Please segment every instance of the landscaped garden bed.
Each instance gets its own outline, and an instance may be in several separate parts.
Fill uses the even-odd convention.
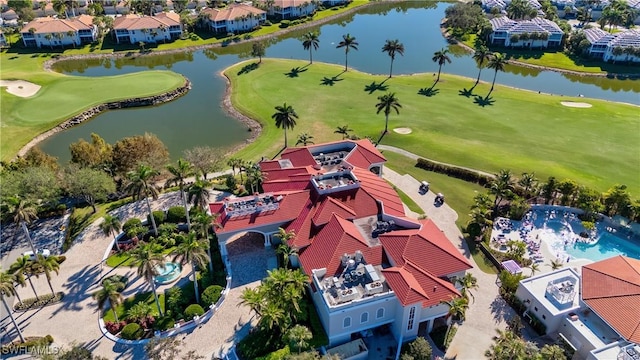
[[[55,341],[51,335],[47,335],[43,337],[29,337],[25,338],[25,342],[13,342],[2,346],[0,350],[0,354],[9,356],[12,355],[23,355],[29,353],[36,348],[48,347],[50,345]]]
[[[15,305],[14,308],[15,311],[20,312],[26,311],[38,308],[45,306],[53,305],[60,302],[64,297],[64,292],[58,292],[54,294],[39,295],[38,298],[32,298],[24,299]]]

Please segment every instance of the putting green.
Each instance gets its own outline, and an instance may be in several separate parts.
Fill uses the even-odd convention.
[[[173,90],[184,84],[184,77],[179,74],[168,71],[148,71],[123,75],[103,77],[91,77],[69,76],[42,70],[42,62],[46,58],[5,54],[0,55],[1,66],[0,77],[7,80],[25,80],[42,87],[34,96],[26,98],[16,96],[7,92],[6,88],[1,88],[0,109],[1,122],[0,149],[2,160],[10,160],[20,149],[32,139],[71,117],[93,106],[107,102],[159,94]]]
[[[640,194],[637,170],[640,166],[637,145],[640,141],[639,107],[594,99],[551,96],[497,85],[488,98],[490,84],[481,83],[470,92],[474,79],[442,74],[441,81],[429,90],[434,82],[433,74],[388,77],[370,75],[353,70],[343,73],[344,66],[292,60],[265,59],[253,71],[249,66],[254,60],[234,65],[225,71],[232,84],[232,103],[244,114],[261,122],[264,130],[260,138],[236,155],[246,159],[256,159],[265,154],[274,155],[283,147],[283,131],[276,128],[271,118],[275,106],[285,102],[293,107],[299,115],[296,128],[289,130],[289,146],[295,145],[297,134],[305,132],[313,136],[316,143],[341,139],[341,135],[333,133],[337,127],[347,125],[360,137],[369,136],[377,141],[384,127],[384,114],[376,114],[377,97],[387,92],[394,92],[402,105],[399,116],[392,112],[388,128],[408,127],[413,130],[411,134],[398,134],[389,130],[381,143],[399,147],[432,159],[491,172],[507,168],[517,175],[533,171],[539,179],[544,180],[551,176],[561,179],[568,178],[602,191],[617,183],[626,184],[633,195]],[[593,106],[587,109],[562,106],[560,101],[587,101]]]

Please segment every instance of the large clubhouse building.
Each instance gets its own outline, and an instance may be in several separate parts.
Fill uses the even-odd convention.
[[[279,160],[258,163],[266,178],[263,184],[264,193],[240,198],[228,198],[223,201],[210,204],[210,212],[217,215],[222,229],[217,232],[222,255],[227,255],[226,243],[249,231],[263,235],[265,247],[280,241],[275,235],[280,227],[296,234],[287,245],[297,249],[299,254],[295,261],[310,278],[310,287],[314,303],[332,346],[350,341],[353,335],[383,326],[388,327],[398,341],[408,341],[418,336],[418,331],[431,331],[436,321],[444,323],[449,307],[441,302],[461,296],[454,284],[456,278],[464,275],[471,267],[470,263],[431,220],[416,220],[407,217],[400,197],[381,176],[385,159],[369,140],[341,141],[284,150]]]
[[[640,260],[621,256],[617,256],[581,267],[581,274],[571,268],[562,269],[521,280],[516,295],[526,306],[525,317],[535,317],[546,326],[546,334],[561,338],[575,350],[575,359],[600,360],[614,359],[623,360],[636,360],[640,358]]]

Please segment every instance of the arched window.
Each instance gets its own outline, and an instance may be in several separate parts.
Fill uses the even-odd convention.
[[[343,323],[343,327],[346,328],[351,326],[351,317],[346,317],[345,319],[344,317]]]
[[[377,308],[376,314],[376,318],[379,319],[383,318],[384,316],[384,308],[379,308],[378,310]]]
[[[365,312],[361,314],[361,318],[360,322],[363,323],[369,322],[368,321],[368,312]]]

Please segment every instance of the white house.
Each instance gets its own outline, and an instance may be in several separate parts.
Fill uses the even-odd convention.
[[[516,295],[526,306],[525,318],[534,316],[546,326],[547,335],[561,338],[575,350],[575,358],[595,360],[616,359],[633,359],[636,355],[640,356],[640,290],[640,260],[618,256],[583,266],[581,275],[575,270],[567,268],[521,280]]]
[[[632,29],[612,34],[605,31],[599,28],[590,28],[583,31],[591,45],[589,51],[589,55],[593,57],[603,59],[604,61],[623,62],[640,62],[640,30]]]
[[[163,12],[152,16],[133,14],[124,15],[115,18],[113,25],[113,33],[117,43],[125,43],[136,44],[140,42],[151,43],[156,43],[162,41],[170,41],[179,38],[182,33],[182,26],[179,14]]]
[[[233,33],[250,31],[258,27],[266,21],[266,12],[262,10],[249,5],[241,4],[233,5],[220,9],[207,8],[201,11],[201,16],[205,18],[207,28],[216,33]]]
[[[269,16],[274,16],[283,19],[295,19],[304,16],[310,15],[314,13],[316,9],[316,3],[310,0],[273,0],[267,10]]]
[[[385,159],[369,140],[346,140],[284,150],[279,160],[260,162],[260,168],[268,177],[261,185],[266,193],[209,204],[211,213],[216,215],[221,228],[217,233],[222,255],[227,256],[226,244],[247,231],[263,234],[265,247],[277,241],[273,236],[280,227],[296,234],[287,244],[298,250],[298,256],[293,259],[309,277],[312,298],[331,346],[347,343],[354,335],[381,327],[388,328],[399,342],[413,340],[421,331],[430,332],[437,322],[444,324],[449,308],[440,302],[461,296],[453,281],[472,266],[437,226],[430,220],[407,219],[400,196],[381,177]]]
[[[90,43],[96,41],[98,35],[97,26],[93,24],[93,17],[86,15],[81,15],[71,19],[58,19],[50,17],[41,18],[37,18],[25,25],[21,31],[21,35],[24,45],[27,47],[57,46],[78,45]]]
[[[539,17],[529,20],[512,20],[505,16],[493,18],[490,21],[493,31],[490,35],[490,44],[511,47],[540,48],[557,47],[561,44],[564,33],[555,22]]]

